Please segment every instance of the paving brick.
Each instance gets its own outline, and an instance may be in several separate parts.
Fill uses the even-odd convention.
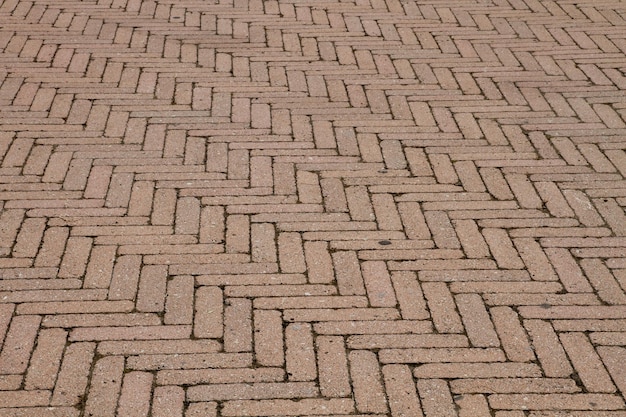
[[[320,389],[323,396],[328,397],[344,397],[351,394],[351,389],[348,368],[348,361],[343,338],[338,336],[321,336],[316,339],[317,355]]]
[[[213,417],[217,416],[217,403],[213,402],[201,403],[193,403],[188,406],[185,413],[185,417],[201,417],[199,416]]]
[[[282,336],[283,326],[282,317],[280,311],[270,310],[257,310],[254,314],[254,337],[255,357],[257,362],[263,366],[281,366],[284,364],[283,341],[283,337],[276,336]]]
[[[94,355],[95,344],[90,342],[70,344],[66,349],[50,403],[53,406],[74,406],[80,403],[84,399]]]
[[[578,392],[582,389],[572,379],[552,378],[505,378],[496,380],[492,380],[479,378],[473,379],[469,378],[467,379],[459,379],[451,382],[451,391],[458,394],[473,393],[551,393],[559,392],[564,393],[573,393]]]
[[[566,377],[570,375],[573,370],[566,356],[564,348],[559,342],[558,337],[550,323],[545,321],[537,320],[524,320],[524,327],[527,329],[537,356],[547,377]]]
[[[183,417],[183,412],[185,395],[184,391],[181,387],[173,386],[163,386],[161,387],[156,387],[154,390],[152,405],[152,414],[156,417],[163,417],[167,416],[176,417]]]
[[[142,268],[139,280],[137,292],[136,307],[138,311],[147,312],[161,312],[164,308],[166,293],[167,267],[160,265],[149,265]]]
[[[503,348],[506,353],[509,360],[516,362],[529,362],[534,360],[535,356],[531,345],[524,329],[521,325],[519,317],[514,310],[508,307],[495,307],[490,309],[490,313],[496,330],[500,338]]]
[[[288,382],[286,383],[270,383],[242,384],[202,385],[191,388],[187,393],[187,398],[191,401],[239,400],[252,399],[285,398],[302,398],[313,397],[317,395],[317,389],[313,383],[301,382]]]
[[[304,399],[296,402],[289,400],[265,400],[255,401],[249,400],[229,401],[225,403],[221,413],[225,416],[245,416],[264,415],[268,416],[289,415],[304,415],[308,414],[319,415],[323,413],[330,413],[335,415],[352,413],[354,409],[353,400],[345,399]]]
[[[417,381],[417,388],[421,401],[423,413],[426,417],[434,416],[451,417],[457,415],[456,409],[447,382],[441,379],[428,379],[423,379]]]
[[[92,341],[115,340],[147,340],[170,339],[183,339],[189,336],[191,332],[191,326],[183,325],[165,325],[161,326],[152,326],[118,327],[113,326],[109,327],[91,327],[75,328],[70,335],[70,341]]]
[[[115,415],[118,404],[122,383],[124,368],[124,358],[117,356],[110,356],[98,360],[95,364],[92,377],[90,383],[88,398],[85,407],[85,413],[94,415],[111,416]]]
[[[98,352],[103,355],[115,355],[148,354],[205,353],[209,352],[214,353],[221,349],[221,345],[214,341],[203,339],[195,340],[171,340],[149,341],[105,341],[98,344]]]
[[[195,294],[194,315],[193,314],[194,326],[193,331],[195,336],[199,338],[220,338],[223,334],[223,297],[222,292],[219,288],[213,287],[201,287],[196,290]]]
[[[436,329],[442,333],[459,333],[463,332],[463,325],[460,317],[456,309],[454,300],[446,284],[442,283],[424,283],[422,286],[428,305],[429,311]]]
[[[50,395],[50,391],[40,390],[35,390],[33,391],[8,391],[0,392],[0,400],[2,400],[2,404],[8,407],[30,407],[45,406],[47,403]]]
[[[0,57],[6,65],[0,75],[0,303],[0,414],[10,416],[148,415],[161,416],[400,416],[593,417],[624,416],[622,367],[626,329],[624,224],[625,124],[622,23],[623,8],[618,0],[582,4],[527,1],[437,3],[387,1],[306,3],[245,1],[156,3],[133,0],[87,4],[70,0],[34,3],[12,0],[0,6]]]
[[[249,367],[252,362],[252,358],[250,354],[246,353],[194,353],[182,354],[171,355],[163,354],[140,355],[128,357],[127,364],[127,368],[138,370],[146,370],[150,371],[164,369],[193,369],[216,368],[238,368]]]
[[[560,337],[561,342],[582,382],[588,392],[615,392],[616,389],[609,376],[598,355],[587,338],[581,333],[562,333]]]
[[[405,271],[392,273],[391,278],[400,310],[403,319],[409,320],[416,319],[425,319],[429,316],[422,288],[421,289],[414,273]]]
[[[493,377],[505,378],[514,376],[527,377],[537,377],[541,376],[540,369],[533,364],[511,363],[432,363],[419,366],[414,371],[415,378],[456,378],[462,377],[485,378]]]
[[[620,410],[623,406],[623,400],[617,396],[606,394],[553,394],[549,395],[527,394],[496,394],[488,397],[491,408],[500,409],[544,410],[550,410],[553,412],[559,410]]]
[[[41,316],[31,315],[33,316],[26,316],[16,317],[12,319],[3,344],[3,349],[0,355],[0,371],[4,374],[20,374],[25,372],[32,354],[41,320]]]
[[[224,309],[224,349],[228,352],[241,352],[250,351],[252,343],[251,302],[246,299],[231,299]]]
[[[513,247],[512,242],[505,231],[501,229],[489,228],[487,229],[483,229],[483,235],[490,249],[500,268],[507,269],[521,269],[525,266],[517,252]]]
[[[610,304],[619,304],[623,303],[623,298],[626,297],[623,290],[616,281],[613,275],[600,259],[581,259],[581,265],[586,274],[587,277],[592,285],[596,290],[599,297],[604,301]]]
[[[150,408],[152,393],[152,383],[153,377],[151,373],[134,371],[124,375],[117,413],[129,416],[147,416]]]
[[[486,309],[480,296],[473,294],[458,294],[455,298],[465,328],[472,345],[480,347],[496,347],[500,346],[500,342],[492,321]]]
[[[31,359],[25,383],[26,390],[39,389],[50,389],[54,388],[55,382],[66,343],[67,335],[67,331],[60,329],[48,329],[40,332],[38,336],[37,344]]]
[[[315,379],[317,371],[315,362],[314,345],[312,330],[310,324],[302,323],[293,323],[288,325],[285,331],[285,364],[289,380],[294,381],[310,381]]]
[[[194,312],[193,310],[194,292],[194,278],[191,276],[177,276],[167,282],[167,292],[165,304],[165,313],[162,320],[166,324],[192,324]],[[137,284],[127,286],[136,288]]]

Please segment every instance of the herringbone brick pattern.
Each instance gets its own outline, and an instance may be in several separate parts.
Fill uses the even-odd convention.
[[[3,0],[0,11],[0,417],[228,417],[232,416],[511,417],[626,417],[626,2],[613,0]]]

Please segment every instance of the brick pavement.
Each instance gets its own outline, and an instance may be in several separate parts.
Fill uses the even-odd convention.
[[[611,0],[3,0],[0,7],[0,417],[228,417],[232,416],[511,417],[626,417],[626,83],[626,2]]]

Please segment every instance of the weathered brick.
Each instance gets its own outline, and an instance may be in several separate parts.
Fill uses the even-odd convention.
[[[0,324],[0,415],[19,417],[99,415],[196,417],[239,416],[298,416],[617,417],[625,414],[623,361],[626,338],[626,225],[624,73],[623,9],[617,0],[584,3],[523,1],[472,2],[330,1],[323,4],[271,1],[148,2],[116,0],[100,2],[6,0],[0,8],[0,52],[5,63],[0,75]]]
[[[85,412],[88,414],[107,416],[114,416],[118,405],[122,383],[124,368],[124,358],[119,356],[113,356],[100,359],[95,363],[92,377],[90,381],[90,386],[86,404],[85,405]]]

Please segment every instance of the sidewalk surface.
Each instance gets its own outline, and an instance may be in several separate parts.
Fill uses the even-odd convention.
[[[0,1],[0,417],[209,417],[224,416],[516,417],[625,417],[626,409],[626,4],[624,0],[6,0]]]

